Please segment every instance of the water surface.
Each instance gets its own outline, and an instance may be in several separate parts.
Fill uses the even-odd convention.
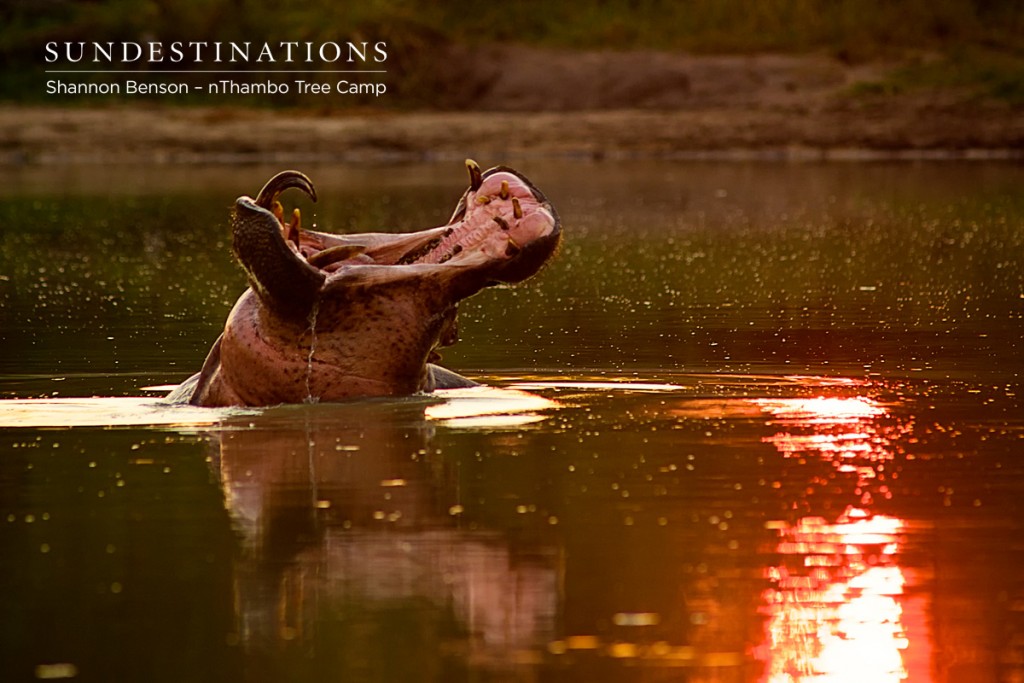
[[[445,351],[445,364],[486,383],[492,391],[259,410],[185,410],[161,407],[155,386],[173,384],[196,371],[245,281],[227,251],[226,209],[236,195],[255,192],[276,168],[5,168],[0,177],[0,573],[7,588],[0,626],[0,663],[10,680],[372,680],[1006,681],[1024,677],[1023,414],[1020,401],[1024,294],[1024,170],[1002,164],[754,164],[524,161],[518,164],[548,195],[562,215],[567,240],[556,261],[525,286],[489,290],[461,306],[460,343]],[[305,219],[329,230],[410,229],[445,223],[465,183],[457,163],[416,167],[304,168],[319,185],[320,205],[302,204]]]

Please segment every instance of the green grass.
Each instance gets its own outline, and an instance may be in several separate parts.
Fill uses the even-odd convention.
[[[979,50],[961,49],[944,56],[939,60],[913,62],[897,70],[890,78],[896,86],[905,89],[925,87],[938,89],[959,88],[1019,104],[1024,104],[1024,57]]]
[[[908,60],[879,80],[859,82],[851,88],[850,93],[855,96],[886,96],[926,90],[954,92],[963,97],[986,97],[1004,101],[1013,105],[1024,105],[1024,56],[994,51],[976,47],[962,47],[943,54],[936,53]]]

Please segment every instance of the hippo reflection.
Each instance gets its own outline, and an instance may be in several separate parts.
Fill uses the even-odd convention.
[[[424,420],[422,402],[356,402],[346,405],[303,408],[284,407],[229,421],[212,438],[212,461],[241,544],[235,571],[236,634],[253,668],[248,680],[306,680],[301,671],[331,671],[336,679],[443,680],[439,671],[453,668],[507,669],[524,653],[539,653],[551,638],[556,624],[560,554],[553,548],[478,523],[471,512],[461,513],[458,470],[437,452],[431,424]]]
[[[278,198],[285,189],[296,188],[317,200],[311,180],[297,171],[284,171],[270,180],[254,199],[244,196],[237,199],[231,217],[234,253],[247,275],[250,287],[239,299],[199,373],[182,384],[168,400],[206,406],[256,406],[376,396],[393,396],[474,384],[469,380],[430,363],[438,358],[436,348],[456,342],[456,305],[491,284],[521,282],[536,273],[554,253],[561,237],[559,217],[541,192],[517,171],[499,166],[483,172],[475,162],[466,160],[471,182],[447,225],[412,233],[337,235],[302,229],[297,209],[287,222]]]

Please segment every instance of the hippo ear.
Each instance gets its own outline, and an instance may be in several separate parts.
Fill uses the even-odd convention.
[[[247,274],[250,285],[264,303],[276,314],[284,318],[299,321],[307,320],[312,311],[325,278],[324,274],[301,259],[285,242],[279,221],[271,212],[248,197],[240,197],[236,202],[231,218],[233,252]]]

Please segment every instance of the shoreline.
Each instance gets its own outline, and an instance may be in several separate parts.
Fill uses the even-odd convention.
[[[479,156],[494,158],[654,158],[696,160],[736,160],[847,161],[968,159],[1013,160],[1024,158],[1024,115],[1012,107],[998,104],[962,105],[899,100],[879,103],[834,106],[813,111],[795,107],[694,107],[670,111],[624,109],[570,112],[318,112],[199,107],[120,106],[57,108],[0,104],[0,165],[117,164],[240,164],[298,162],[348,162],[377,163],[442,160]]]

